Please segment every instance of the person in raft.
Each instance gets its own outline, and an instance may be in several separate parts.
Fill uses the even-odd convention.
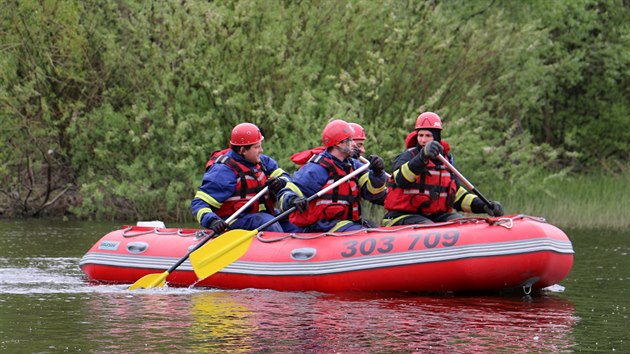
[[[348,124],[351,126],[354,132],[353,139],[358,149],[358,156],[352,156],[353,158],[357,158],[360,156],[364,156],[366,152],[365,147],[365,143],[366,137],[365,132],[362,126],[356,123],[349,122]],[[327,149],[323,146],[320,146],[306,150],[298,152],[293,154],[290,159],[295,163],[301,167],[305,165],[312,156],[322,153],[322,152]]]
[[[276,194],[283,188],[290,179],[289,174],[278,166],[277,162],[272,158],[263,154],[262,142],[264,137],[260,130],[256,125],[249,123],[240,123],[233,128],[230,139],[230,148],[212,153],[203,176],[201,185],[191,203],[191,211],[201,226],[213,230],[216,234],[220,234],[228,228],[254,230],[273,218],[275,213]],[[256,201],[229,225],[224,221],[262,190],[265,186],[269,186],[269,192]],[[270,225],[266,230],[277,232],[293,232],[299,230],[286,221]]]
[[[462,215],[452,211],[454,210],[472,213],[486,213],[491,216],[500,216],[504,214],[503,208],[499,202],[491,201],[491,207],[485,204],[482,200],[459,185],[454,174],[437,159],[438,154],[443,154],[452,164],[453,158],[449,152],[450,146],[445,141],[441,140],[442,122],[440,117],[436,113],[426,112],[419,115],[416,121],[415,128],[408,136],[406,140],[407,150],[398,155],[394,162],[392,174],[388,182],[388,189],[384,204],[387,211],[381,224],[385,226],[420,224],[436,222],[442,222],[463,217]]]
[[[366,152],[365,146],[366,136],[365,131],[362,126],[356,123],[348,122],[354,131],[354,135],[353,139],[359,150],[359,156],[365,156]],[[370,228],[374,228],[378,227],[378,223],[364,217],[363,222],[364,226]],[[382,206],[384,205],[384,200],[386,196],[385,192],[381,197],[370,201],[371,203]]]
[[[359,151],[359,156],[364,156],[366,152],[365,147],[365,143],[366,137],[365,132],[362,126],[356,123],[350,122],[349,123],[349,124],[353,130],[354,134],[353,139]]]
[[[384,168],[384,161],[378,156],[374,155],[369,158],[370,164],[369,170],[364,171],[318,198],[308,202],[307,198],[361,167],[362,163],[351,157],[359,155],[359,150],[353,139],[354,132],[350,124],[342,120],[334,120],[326,125],[322,133],[322,140],[325,150],[317,155],[313,155],[304,166],[294,173],[293,179],[279,193],[279,204],[281,210],[287,210],[292,207],[296,207],[296,211],[290,214],[290,220],[293,224],[304,228],[303,232],[338,232],[362,229],[360,203],[363,198],[369,201],[376,200],[386,192],[386,176],[383,172]]]

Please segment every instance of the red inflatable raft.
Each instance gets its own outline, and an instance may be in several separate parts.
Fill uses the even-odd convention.
[[[564,232],[540,218],[518,215],[499,218],[467,218],[441,224],[386,227],[344,233],[292,234],[262,232],[256,236],[245,255],[219,272],[199,282],[188,260],[170,274],[167,281],[170,286],[199,286],[229,289],[255,288],[288,291],[319,291],[328,293],[350,291],[397,291],[410,292],[489,291],[518,288],[523,288],[526,292],[559,283],[568,275],[572,267],[574,251],[570,240]],[[121,283],[130,284],[147,274],[163,272],[185,255],[208,231],[202,230],[133,226],[126,226],[101,238],[80,261],[80,266],[90,281],[106,283]]]

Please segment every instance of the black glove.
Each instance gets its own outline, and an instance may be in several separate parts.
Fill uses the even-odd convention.
[[[426,164],[424,160],[423,162],[422,154],[420,153],[410,160],[408,164],[410,171],[416,175],[418,175],[426,168]]]
[[[211,223],[209,227],[209,229],[213,230],[216,236],[222,233],[228,228],[228,225],[223,219],[219,218],[215,218]]]
[[[496,217],[505,215],[504,214],[504,210],[502,206],[499,202],[494,201],[490,201],[491,207],[487,205],[484,205],[484,211],[490,216]]]
[[[429,142],[424,146],[420,152],[420,155],[425,162],[437,158],[438,155],[443,153],[444,148],[443,147],[439,142],[434,140]]]
[[[286,180],[277,177],[273,177],[268,179],[265,184],[273,194],[276,194],[282,189],[286,186]]]
[[[353,146],[351,150],[351,157],[357,159],[361,156],[360,155],[361,152],[358,146]]]
[[[308,207],[308,202],[307,198],[303,197],[295,197],[290,201],[290,205],[291,207],[295,207],[299,212],[304,212]]]
[[[367,158],[370,163],[370,167],[368,168],[372,169],[375,175],[380,176],[382,173],[384,169],[384,162],[382,158],[377,155],[371,155]]]

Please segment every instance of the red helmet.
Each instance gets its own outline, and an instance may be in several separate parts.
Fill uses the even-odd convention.
[[[327,124],[322,133],[322,142],[326,148],[334,146],[338,144],[344,140],[353,137],[354,132],[351,126],[346,122],[342,120],[334,120]]]
[[[418,116],[415,126],[415,130],[422,129],[435,129],[442,130],[442,122],[440,117],[436,113],[430,112],[424,112]]]
[[[255,144],[261,142],[264,138],[262,134],[257,126],[251,123],[242,123],[235,126],[232,131],[231,135],[230,144],[236,146],[246,146]]]
[[[354,133],[353,139],[356,140],[365,140],[366,138],[366,136],[364,130],[361,125],[360,125],[356,123],[348,123],[351,127],[353,129]]]

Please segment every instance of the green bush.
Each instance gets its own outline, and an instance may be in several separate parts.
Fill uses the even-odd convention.
[[[0,113],[2,120],[0,215],[66,215],[87,218],[161,218],[167,220],[190,221],[188,206],[199,183],[209,152],[226,147],[232,126],[245,121],[256,123],[266,132],[265,151],[290,172],[296,168],[288,159],[294,152],[319,145],[322,126],[338,117],[364,125],[368,134],[368,152],[380,154],[391,165],[420,111],[438,111],[445,123],[444,139],[451,142],[458,166],[466,176],[492,194],[511,196],[514,190],[536,193],[545,189],[545,177],[563,178],[570,173],[582,174],[602,168],[618,173],[626,171],[629,151],[627,120],[629,111],[629,9],[621,0],[591,0],[544,2],[469,1],[465,4],[442,2],[358,1],[286,2],[236,1],[229,2],[175,1],[126,3],[104,0],[49,2],[26,0],[0,4]]]

